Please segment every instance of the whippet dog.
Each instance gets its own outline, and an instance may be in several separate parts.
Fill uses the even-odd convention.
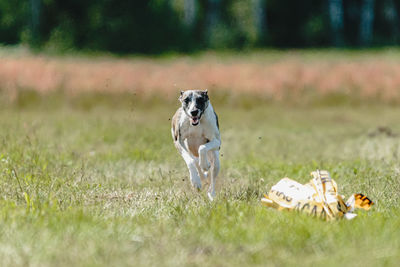
[[[220,170],[219,153],[221,142],[219,128],[218,118],[209,100],[208,91],[194,90],[181,91],[179,99],[181,103],[181,107],[176,112],[172,119],[172,135],[176,148],[183,158],[189,170],[191,183],[194,188],[201,189],[203,180],[210,176],[210,184],[208,192],[208,196],[212,201],[216,195],[215,188],[216,178]]]

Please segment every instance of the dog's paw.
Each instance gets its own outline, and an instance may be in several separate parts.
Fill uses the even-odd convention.
[[[201,180],[199,178],[195,179],[197,178],[193,179],[191,179],[191,183],[193,187],[199,191],[201,190],[202,186]]]
[[[215,197],[215,191],[214,193],[210,192],[207,193],[209,194],[207,194],[210,201],[213,201]]]

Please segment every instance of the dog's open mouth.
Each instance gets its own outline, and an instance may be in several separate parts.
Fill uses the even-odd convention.
[[[198,125],[200,120],[200,117],[198,116],[194,117],[190,117],[191,124],[194,126]]]

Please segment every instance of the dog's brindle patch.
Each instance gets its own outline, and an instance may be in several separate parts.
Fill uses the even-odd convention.
[[[174,115],[172,119],[172,128],[174,136],[174,140],[177,141],[179,136],[180,136],[180,130],[178,126],[178,124],[180,119],[181,113],[179,109],[178,110]]]

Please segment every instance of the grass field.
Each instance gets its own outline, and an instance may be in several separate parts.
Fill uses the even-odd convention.
[[[199,193],[191,189],[185,164],[173,146],[170,131],[170,119],[178,106],[176,98],[159,97],[154,101],[134,95],[88,93],[72,96],[65,93],[41,95],[24,87],[17,90],[18,94],[9,96],[9,91],[2,82],[0,119],[0,266],[267,266],[296,265],[397,266],[400,259],[400,141],[399,106],[382,101],[347,96],[322,98],[311,96],[294,102],[276,101],[245,92],[231,99],[229,94],[210,89],[213,105],[219,116],[222,140],[221,157],[221,172],[218,179],[218,195],[214,203],[208,200],[205,189]],[[341,194],[364,193],[376,203],[369,212],[359,211],[355,220],[327,222],[296,213],[280,212],[261,206],[260,199],[279,179],[286,176],[303,183],[310,179],[309,173],[317,168],[328,170],[337,183]],[[333,60],[358,62],[344,54]],[[168,93],[176,94],[176,87]],[[373,63],[373,54],[367,58]]]
[[[351,107],[291,107],[266,104],[249,109],[236,109],[215,103],[215,107],[220,116],[222,136],[222,169],[219,179],[219,193],[216,202],[209,202],[204,191],[200,193],[193,192],[189,185],[186,168],[171,142],[169,120],[176,106],[160,104],[151,108],[114,108],[104,105],[88,110],[82,108],[52,107],[3,108],[0,121],[1,170],[0,183],[1,192],[0,209],[0,266],[126,266],[180,266],[307,265],[313,264],[370,266],[381,265],[396,265],[400,259],[399,157],[400,147],[398,116],[400,108],[380,105]],[[347,196],[355,192],[365,193],[377,203],[370,212],[360,212],[358,217],[352,221],[326,222],[299,214],[283,213],[263,207],[259,202],[261,195],[282,177],[288,176],[301,182],[309,181],[309,172],[317,168],[328,169],[338,183],[340,192]],[[389,126],[394,134],[376,131],[377,126]]]

